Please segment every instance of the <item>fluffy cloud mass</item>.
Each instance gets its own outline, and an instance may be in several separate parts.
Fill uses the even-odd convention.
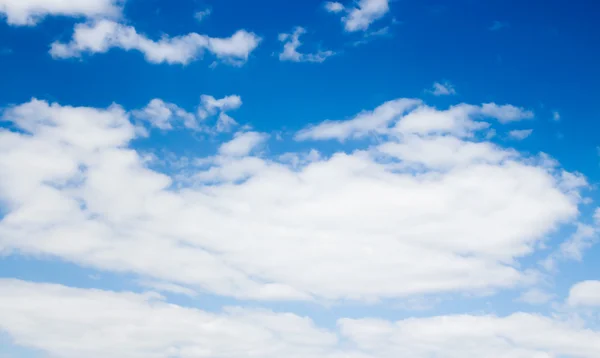
[[[573,306],[581,306],[600,307],[600,281],[585,281],[577,284],[572,287],[568,299],[568,303]]]
[[[377,319],[338,319],[335,332],[319,328],[310,319],[292,314],[239,308],[227,308],[217,314],[165,303],[158,295],[151,293],[141,294],[70,288],[58,285],[33,283],[5,279],[0,281],[0,328],[21,345],[37,349],[59,358],[150,357],[210,357],[237,358],[241,357],[390,358],[403,357],[426,358],[432,357],[455,358],[471,357],[540,358],[554,357],[593,358],[600,355],[600,332],[585,329],[564,321],[532,314],[518,313],[504,317],[488,315],[459,315],[409,319],[393,322]]]
[[[53,43],[49,53],[56,58],[64,58],[79,57],[85,53],[104,53],[113,48],[120,48],[127,51],[136,50],[143,53],[147,61],[154,63],[187,64],[201,57],[204,51],[208,51],[218,58],[228,63],[240,65],[245,62],[250,54],[258,45],[261,39],[256,35],[243,30],[238,31],[228,38],[213,38],[195,33],[174,37],[164,37],[157,41],[152,40],[137,32],[133,27],[124,25],[108,20],[102,20],[76,25],[71,41],[67,43],[57,42]]]
[[[63,106],[36,100],[6,109],[2,118],[12,123],[14,130],[4,129],[0,132],[0,198],[8,210],[0,223],[0,251],[51,256],[101,270],[133,273],[146,280],[240,298],[258,300],[373,300],[443,292],[482,292],[524,284],[533,278],[518,265],[519,259],[534,252],[549,233],[577,218],[581,185],[573,185],[572,175],[540,158],[525,156],[485,141],[485,132],[495,119],[506,118],[507,107],[511,118],[518,116],[512,106],[461,104],[442,111],[412,99],[397,99],[344,121],[324,122],[299,132],[297,137],[349,139],[375,134],[379,141],[354,150],[337,149],[327,154],[293,152],[280,156],[268,155],[268,134],[243,130],[209,156],[194,159],[184,173],[164,173],[151,169],[130,143],[138,135],[128,112],[116,104],[106,109]],[[241,98],[234,96],[218,99],[205,95],[201,101],[202,112],[211,115],[241,106]],[[165,103],[155,102],[149,112],[166,119]],[[173,185],[183,180],[184,186]]]
[[[77,289],[47,284],[36,284],[13,280],[0,280],[0,330],[7,332],[20,344],[42,350],[62,358],[94,358],[117,357],[130,358],[153,357],[220,357],[227,358],[250,357],[326,357],[329,349],[336,345],[336,335],[316,328],[310,320],[291,314],[279,314],[268,311],[230,308],[219,314],[163,303],[156,294],[139,294]]]
[[[154,99],[149,102],[147,106],[140,110],[134,111],[133,115],[138,118],[149,122],[154,127],[164,130],[173,129],[173,122],[181,121],[186,128],[192,129],[199,128],[194,115],[180,108],[176,105],[171,103],[166,103],[160,99]]]
[[[600,278],[598,274],[599,210],[593,136],[577,123],[593,104],[560,94],[570,85],[568,76],[555,76],[545,83],[543,73],[571,63],[570,58],[528,57],[525,66],[519,63],[521,49],[496,46],[537,36],[535,30],[545,27],[543,19],[496,33],[486,30],[492,19],[472,21],[485,6],[379,0],[341,0],[257,2],[182,1],[80,0],[0,0],[0,17],[7,42],[0,44],[0,58],[5,59],[2,93],[8,95],[0,107],[0,357],[93,358],[600,358]],[[560,49],[571,55],[585,55],[586,42],[554,37],[552,41],[537,41],[541,55]],[[489,30],[507,28],[507,19],[498,18]],[[547,61],[531,76],[524,72],[540,61]],[[507,7],[490,13],[510,13],[516,2]],[[490,94],[487,83],[501,91]],[[410,38],[399,33],[411,29]]]
[[[121,5],[125,2],[122,0],[79,0],[75,1],[53,0],[0,0],[0,14],[6,16],[7,22],[12,25],[35,25],[47,15],[95,18],[116,17],[120,16],[122,10]]]

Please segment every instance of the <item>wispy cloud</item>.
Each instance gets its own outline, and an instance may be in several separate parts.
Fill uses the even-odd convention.
[[[283,33],[279,35],[279,41],[284,43],[283,49],[278,58],[282,61],[303,62],[311,62],[320,63],[324,61],[335,54],[332,50],[322,50],[312,53],[301,53],[297,50],[302,44],[299,37],[307,32],[303,27],[297,26],[292,33]]]
[[[430,90],[427,90],[427,92],[432,94],[436,96],[443,96],[452,95],[456,94],[456,90],[452,84],[446,81],[447,82],[442,83],[438,82],[435,82]]]
[[[555,121],[560,121],[561,117],[560,113],[558,111],[554,111],[552,115],[552,119]]]
[[[199,22],[201,22],[202,21],[212,13],[212,11],[210,8],[206,8],[206,9],[199,11],[197,11],[194,15],[195,19]]]
[[[493,31],[498,31],[502,29],[510,27],[510,24],[505,22],[498,21],[494,21],[492,25],[488,27],[488,30]]]
[[[513,130],[509,132],[509,136],[511,139],[520,140],[526,139],[528,137],[532,134],[533,130],[531,129],[525,129],[523,130]]]

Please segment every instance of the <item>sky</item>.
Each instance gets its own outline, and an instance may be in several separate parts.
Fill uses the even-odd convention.
[[[0,0],[0,357],[93,358],[244,358],[453,358],[476,357],[529,358],[591,358],[600,356],[600,226],[598,106],[600,76],[597,15],[600,5],[594,1],[352,0],[345,1],[207,0]]]

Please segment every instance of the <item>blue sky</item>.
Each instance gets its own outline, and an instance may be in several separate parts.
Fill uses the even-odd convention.
[[[600,6],[592,1],[411,1],[407,0],[307,1],[81,0],[0,0],[0,121],[0,357],[328,357],[596,357],[600,355],[600,251],[596,245],[599,222],[597,108],[600,54],[596,16]],[[549,332],[543,339],[531,333]]]

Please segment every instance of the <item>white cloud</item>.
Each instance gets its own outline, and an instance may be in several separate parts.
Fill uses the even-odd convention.
[[[215,128],[216,132],[228,132],[238,124],[234,119],[227,114],[227,112],[235,110],[242,106],[242,102],[241,97],[237,95],[231,95],[218,99],[209,95],[202,95],[200,105],[198,109],[198,116],[202,121],[212,116],[217,115],[217,123]]]
[[[441,96],[452,95],[456,94],[456,91],[452,84],[448,82],[444,82],[443,84],[438,82],[433,83],[433,87],[429,92],[434,95],[437,96]]]
[[[516,140],[521,140],[525,139],[531,135],[533,131],[533,129],[526,129],[522,130],[513,130],[509,132],[509,137]]]
[[[398,121],[393,129],[393,131],[401,135],[410,135],[414,134],[419,135],[450,134],[459,137],[469,137],[473,136],[475,132],[490,127],[489,123],[478,120],[481,115],[481,107],[464,104],[460,104],[443,111],[427,106],[420,106],[407,114]]]
[[[329,1],[324,4],[325,8],[328,12],[337,13],[342,11],[345,9],[344,5],[338,2],[333,2]]]
[[[381,18],[389,12],[389,0],[360,0],[356,3],[356,7],[349,11],[347,15],[342,19],[345,25],[345,29],[350,32],[367,30],[372,23]]]
[[[308,319],[287,313],[276,313],[264,310],[250,310],[239,308],[228,308],[219,313],[210,313],[196,309],[182,307],[166,303],[154,294],[139,294],[70,288],[58,285],[29,283],[15,280],[0,280],[0,329],[12,336],[17,344],[45,351],[54,357],[67,358],[95,358],[118,357],[126,358],[195,357],[211,357],[216,356],[225,358],[254,357],[276,358],[283,357],[325,357],[327,352],[335,348],[337,338],[334,334],[318,328]]]
[[[242,106],[242,101],[240,96],[236,95],[232,95],[219,99],[209,95],[201,95],[201,106],[198,114],[200,118],[204,119],[210,116],[214,115],[220,111],[225,112],[237,109]]]
[[[412,135],[404,137],[402,141],[394,142],[387,142],[377,147],[379,151],[388,155],[399,159],[406,165],[420,165],[430,169],[440,169],[444,170],[464,166],[469,166],[475,163],[498,164],[508,159],[515,159],[518,155],[516,152],[502,149],[491,143],[481,143],[469,142],[450,136],[439,136],[428,138],[424,138],[417,136]]]
[[[218,115],[217,123],[215,127],[216,132],[220,133],[223,132],[229,132],[231,131],[233,127],[237,126],[238,124],[233,118],[226,114],[226,113],[223,112]]]
[[[0,197],[6,214],[0,223],[0,252],[15,252],[58,258],[100,270],[134,273],[144,280],[174,284],[194,290],[254,300],[370,300],[447,292],[486,292],[527,282],[529,275],[518,267],[519,259],[534,252],[546,235],[576,218],[580,199],[577,186],[556,166],[549,167],[513,151],[459,135],[475,125],[463,112],[479,112],[478,106],[459,105],[443,112],[422,106],[405,115],[408,109],[419,105],[420,101],[407,99],[388,102],[372,112],[363,112],[329,136],[342,137],[382,130],[382,142],[349,152],[339,150],[329,156],[313,156],[299,164],[255,155],[245,156],[255,148],[256,140],[225,149],[215,158],[198,158],[204,163],[188,178],[191,183],[183,189],[173,189],[174,177],[149,169],[141,155],[128,146],[137,134],[125,111],[116,105],[106,109],[59,106],[36,100],[5,110],[3,119],[12,122],[15,130],[0,130]],[[205,98],[204,108],[220,110],[239,107],[241,100]],[[405,143],[419,151],[379,150],[386,142]],[[453,150],[457,157],[438,153]],[[424,127],[417,121],[431,121]]]
[[[329,2],[325,3],[326,10],[333,13],[345,12],[341,19],[344,25],[346,31],[350,32],[363,31],[367,30],[371,24],[385,16],[389,11],[389,0],[358,0],[353,3],[352,7],[346,7],[338,2]]]
[[[160,99],[154,99],[149,102],[147,106],[141,110],[133,111],[133,115],[138,118],[149,122],[154,127],[164,130],[168,130],[173,128],[173,122],[177,121],[181,121],[186,128],[195,129],[199,129],[194,114],[188,112],[174,104],[170,103],[167,103]]]
[[[371,133],[383,133],[388,127],[390,122],[421,103],[419,99],[401,99],[386,102],[372,111],[365,111],[360,113],[350,120],[340,121],[326,121],[317,125],[309,127],[297,133],[296,140],[306,140],[311,139],[315,140],[336,139],[341,141],[350,138],[358,138],[363,137]]]
[[[138,282],[139,286],[145,287],[158,292],[163,292],[167,293],[183,295],[193,297],[198,293],[191,289],[178,285],[172,283],[155,281],[147,280],[143,280]]]
[[[293,32],[290,34],[283,33],[279,35],[279,41],[284,43],[283,50],[279,55],[279,59],[282,61],[305,62],[313,62],[320,63],[324,61],[329,57],[334,55],[334,51],[320,51],[313,53],[299,53],[298,49],[302,44],[298,38],[307,31],[301,27],[296,27]]]
[[[390,322],[374,319],[342,320],[338,322],[342,335],[354,343],[359,349],[370,357],[414,357],[418,358],[433,357],[453,358],[478,357],[531,358],[571,357],[576,358],[588,358],[597,357],[600,353],[600,333],[580,328],[571,324],[532,314],[518,313],[506,317],[458,315],[427,318],[414,318],[396,322]]]
[[[596,230],[594,227],[582,224],[577,225],[576,232],[566,241],[561,244],[560,249],[561,256],[566,259],[570,259],[578,261],[581,261],[583,253],[586,249],[590,248],[597,239]]]
[[[364,112],[349,120],[337,121],[326,121],[319,124],[310,126],[298,132],[296,136],[297,141],[310,139],[317,140],[336,139],[342,141],[349,138],[360,138],[372,134],[390,134],[405,135],[416,134],[421,135],[444,134],[450,134],[460,137],[468,137],[473,136],[475,132],[488,128],[490,124],[480,119],[493,118],[502,123],[533,117],[532,112],[510,105],[498,105],[494,103],[489,103],[478,106],[461,103],[443,111],[422,104],[419,100],[411,99],[399,99],[384,103],[372,112]],[[393,129],[389,126],[394,120],[397,120]]]
[[[75,1],[53,0],[0,0],[0,14],[5,15],[9,25],[34,25],[47,16],[58,16],[81,17],[93,18],[118,17],[121,15],[123,0],[79,0]]]
[[[143,53],[147,61],[154,63],[187,64],[201,57],[205,50],[210,52],[218,58],[228,63],[235,64],[243,64],[247,59],[249,55],[258,45],[261,39],[256,35],[240,29],[229,38],[213,38],[195,33],[174,37],[164,37],[157,41],[152,40],[137,32],[133,27],[124,25],[108,20],[101,20],[88,23],[76,25],[72,39],[69,43],[54,42],[51,47],[50,52],[54,58],[64,58],[79,57],[85,53],[104,53],[113,48],[120,48],[127,51],[136,50]]]
[[[597,240],[597,229],[593,226],[577,223],[575,232],[562,243],[557,250],[553,252],[540,263],[545,269],[550,271],[555,270],[558,261],[572,260],[581,261],[583,256],[584,251],[593,246]],[[572,186],[573,180],[571,176],[567,175],[565,179],[562,181],[564,190],[568,191]],[[573,190],[577,191],[583,185],[577,185]]]
[[[243,30],[239,30],[228,38],[209,38],[208,50],[221,59],[234,64],[243,64],[248,58],[251,52],[254,51],[262,39],[255,34]]]
[[[353,43],[354,46],[358,46],[366,44],[375,39],[381,37],[386,36],[390,36],[390,26],[386,26],[374,31],[370,31],[363,33],[363,34],[362,38],[358,40]]]
[[[528,313],[517,313],[504,317],[489,315],[456,315],[406,319],[394,322],[378,319],[338,319],[335,330],[320,329],[311,319],[288,313],[276,313],[271,311],[230,307],[214,313],[167,303],[155,293],[142,294],[73,288],[52,284],[31,283],[17,280],[1,279],[0,284],[0,329],[21,346],[37,349],[56,358],[94,358],[117,357],[127,358],[194,357],[217,357],[228,358],[253,357],[276,358],[282,357],[299,358],[392,358],[403,357],[426,358],[433,357],[454,358],[477,357],[530,358],[571,357],[576,358],[594,358],[600,356],[600,332],[583,328],[570,322]]]
[[[219,153],[222,155],[231,156],[245,156],[249,154],[258,146],[264,143],[268,139],[268,135],[263,133],[255,132],[240,132],[235,134],[235,137],[230,141],[222,144],[219,149]]]
[[[571,289],[567,301],[569,305],[574,306],[581,306],[600,307],[600,281],[585,281],[575,284]]]
[[[526,110],[522,108],[511,105],[498,105],[494,103],[487,103],[482,105],[481,110],[482,114],[491,117],[498,119],[501,123],[505,123],[523,120],[526,119],[530,119],[534,117],[533,111]]]
[[[539,305],[547,303],[554,298],[554,295],[545,291],[541,290],[537,288],[533,288],[526,291],[520,296],[518,300],[532,305]]]
[[[181,126],[190,129],[214,134],[228,132],[239,124],[226,112],[238,109],[243,104],[239,95],[232,95],[219,99],[209,95],[202,95],[197,114],[191,113],[172,103],[168,103],[160,99],[153,99],[143,108],[139,110],[135,110],[131,112],[134,118],[148,123],[152,126],[164,130],[170,130]],[[212,127],[205,122],[211,117],[216,117],[216,121]]]
[[[199,22],[201,22],[202,21],[212,13],[212,11],[210,8],[206,8],[206,9],[198,11],[194,14],[195,19]]]

